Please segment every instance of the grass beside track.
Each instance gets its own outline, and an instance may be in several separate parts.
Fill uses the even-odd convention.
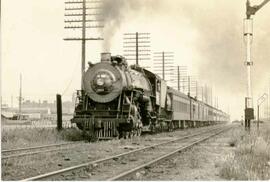
[[[222,168],[219,174],[224,178],[230,180],[270,180],[270,124],[262,124],[260,128],[260,132],[258,136],[255,124],[252,126],[253,128],[249,135],[244,130],[240,133],[232,135],[232,137],[229,143],[232,147],[236,147],[234,151],[231,155],[227,156],[227,159]]]
[[[76,128],[71,128],[65,129],[59,132],[55,129],[49,128],[17,128],[19,129],[8,130],[2,129],[1,133],[2,137],[1,140],[2,148],[4,149],[8,149],[24,147],[35,146],[39,145],[52,144],[61,142],[74,141],[78,141],[83,140],[82,133],[81,131]]]

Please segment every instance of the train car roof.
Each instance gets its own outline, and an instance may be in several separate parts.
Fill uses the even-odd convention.
[[[201,104],[203,104],[208,107],[215,110],[223,113],[224,114],[228,114],[224,112],[223,111],[208,104],[193,97],[187,95],[177,90],[176,90],[173,88],[169,86],[168,85],[168,90],[174,94],[179,96],[184,97],[188,99],[190,98],[191,99]]]
[[[168,86],[168,91],[169,91],[176,95],[187,98],[188,99],[190,98],[185,94],[172,88],[173,87]]]

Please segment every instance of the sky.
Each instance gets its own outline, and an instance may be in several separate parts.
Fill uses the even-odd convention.
[[[187,66],[190,74],[196,76],[200,85],[213,86],[213,94],[219,98],[219,107],[225,111],[230,113],[233,119],[240,119],[243,114],[244,102],[246,91],[245,46],[243,36],[243,20],[245,16],[245,0],[132,0],[104,0],[106,5],[103,10],[104,18],[104,30],[88,30],[86,35],[93,37],[103,37],[104,41],[87,41],[86,62],[99,62],[101,52],[108,51],[115,55],[123,55],[123,34],[133,32],[147,32],[151,34],[151,51],[174,51],[174,65]],[[63,0],[2,0],[2,47],[1,62],[2,99],[4,103],[10,104],[12,95],[15,106],[19,92],[19,74],[23,75],[23,96],[25,100],[55,100],[56,93],[63,94],[63,100],[71,100],[71,94],[80,89],[81,47],[80,42],[63,41],[64,37],[79,36],[77,31],[64,29],[64,12],[65,5]],[[270,2],[258,12],[254,18],[252,53],[254,64],[252,72],[252,82],[254,101],[255,106],[257,98],[267,89],[267,83],[270,76],[270,36]],[[152,60],[139,63],[144,66],[153,65]],[[262,0],[251,0],[251,4],[259,4]]]

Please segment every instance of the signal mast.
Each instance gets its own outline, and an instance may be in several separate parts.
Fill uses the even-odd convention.
[[[247,95],[245,98],[245,127],[246,129],[250,129],[250,122],[253,118],[254,120],[254,112],[252,100],[251,78],[251,67],[253,64],[253,62],[251,60],[251,48],[253,33],[253,23],[251,17],[251,15],[255,15],[256,12],[260,9],[267,3],[270,1],[270,0],[264,0],[260,5],[250,6],[250,2],[251,1],[247,0],[246,5],[246,18],[244,21],[244,36],[246,44],[246,60],[245,64],[247,67]]]

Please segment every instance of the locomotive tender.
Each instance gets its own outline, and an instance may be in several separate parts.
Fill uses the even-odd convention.
[[[98,138],[103,138],[122,137],[126,138],[133,135],[140,136],[143,131],[155,132],[165,130],[169,131],[175,128],[195,127],[200,126],[214,124],[229,121],[229,115],[216,108],[213,107],[190,96],[184,94],[168,86],[165,81],[155,74],[145,69],[135,65],[129,67],[124,57],[120,56],[113,56],[109,53],[101,53],[101,62],[94,64],[89,64],[89,69],[85,72],[83,82],[83,90],[77,91],[77,98],[74,116],[71,121],[76,124],[79,129],[90,132],[91,136]]]

